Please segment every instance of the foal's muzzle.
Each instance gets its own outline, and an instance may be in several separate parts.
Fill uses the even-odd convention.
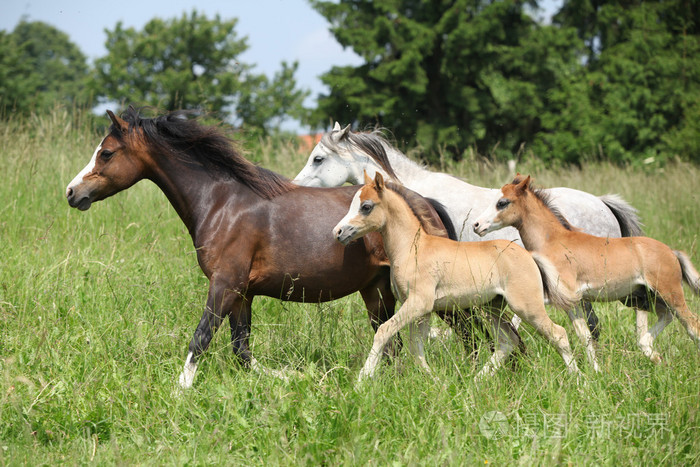
[[[335,238],[342,244],[346,246],[353,240],[357,229],[352,226],[346,225],[347,226],[336,227],[333,232]]]

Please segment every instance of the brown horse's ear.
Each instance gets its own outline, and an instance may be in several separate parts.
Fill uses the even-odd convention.
[[[363,171],[364,177],[364,184],[367,185],[368,185],[374,182],[373,181],[366,171],[367,170]]]
[[[119,129],[122,132],[126,132],[128,125],[124,120],[114,114],[111,110],[106,111],[113,124],[115,128]]]
[[[380,172],[376,172],[374,181],[376,190],[377,192],[381,192],[384,188],[385,186],[383,177]]]

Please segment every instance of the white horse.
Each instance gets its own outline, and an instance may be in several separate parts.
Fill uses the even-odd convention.
[[[333,130],[323,136],[310,155],[306,165],[294,179],[295,183],[306,186],[329,187],[349,184],[363,184],[365,171],[372,179],[378,171],[386,178],[400,183],[425,197],[434,199],[445,206],[461,241],[478,241],[496,239],[513,240],[522,245],[518,232],[512,227],[487,234],[483,239],[473,232],[472,225],[477,215],[496,202],[500,196],[500,190],[476,186],[446,173],[434,172],[411,160],[388,142],[379,131],[367,133],[351,132],[349,125],[342,130],[337,121]],[[544,189],[552,204],[570,223],[588,234],[604,237],[639,236],[642,232],[636,209],[615,194],[598,196],[582,191],[564,187]]]
[[[365,171],[372,179],[378,172],[388,179],[400,183],[425,197],[432,198],[444,205],[461,241],[476,241],[502,239],[514,241],[523,246],[517,229],[510,227],[480,237],[473,232],[472,225],[479,214],[498,201],[501,190],[476,186],[446,173],[434,172],[424,166],[414,162],[393,146],[377,131],[366,133],[350,131],[350,125],[342,129],[337,121],[332,131],[324,135],[310,155],[306,165],[294,179],[295,183],[306,186],[327,187],[363,183]],[[596,196],[586,192],[564,187],[544,189],[553,206],[574,226],[591,235],[612,238],[643,235],[636,209],[617,195]],[[596,337],[597,318],[594,313],[589,313],[588,324]],[[516,317],[514,324],[519,324]]]

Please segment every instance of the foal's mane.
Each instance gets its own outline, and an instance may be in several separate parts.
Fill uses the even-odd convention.
[[[533,188],[530,183],[527,188],[527,191],[531,192],[543,205],[547,209],[553,214],[558,221],[566,230],[573,231],[577,231],[578,229],[570,224],[568,220],[563,215],[558,208],[554,207],[552,203],[550,194],[546,192],[543,189]],[[520,175],[515,177],[512,183],[514,185],[520,184],[524,178]]]
[[[393,179],[398,179],[393,169],[390,164],[385,147],[391,145],[388,141],[382,134],[380,128],[373,131],[369,132],[355,132],[349,131],[341,133],[340,139],[335,140],[333,136],[334,131],[329,133],[324,134],[321,140],[324,145],[339,153],[339,142],[346,141],[363,151],[369,156]]]
[[[426,199],[417,193],[399,184],[388,181],[384,183],[386,187],[397,194],[403,199],[420,222],[422,227],[429,235],[449,237],[449,232],[444,226],[437,223],[437,219],[431,215],[431,208],[435,209]]]
[[[152,145],[165,154],[199,164],[212,173],[225,174],[237,180],[266,200],[295,189],[296,185],[284,177],[269,170],[255,165],[243,157],[236,149],[232,141],[219,127],[202,125],[195,118],[191,118],[193,111],[176,111],[153,118],[141,118],[139,110],[130,106],[121,116],[129,125],[129,132],[139,129],[146,144]],[[111,129],[113,135],[122,138],[121,132]]]

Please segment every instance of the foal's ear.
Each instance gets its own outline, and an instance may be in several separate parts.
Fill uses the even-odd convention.
[[[124,120],[114,114],[111,110],[106,111],[114,126],[116,128],[122,132],[126,132],[128,125]]]
[[[376,172],[374,182],[376,190],[379,193],[383,190],[385,186],[383,177],[381,173],[380,172]]]
[[[516,176],[517,183],[516,187],[515,187],[518,192],[523,192],[530,187],[531,179],[530,175],[523,179],[520,175],[519,173],[517,178]]]
[[[363,171],[364,177],[364,184],[367,185],[368,185],[374,182],[373,181],[372,179],[365,170]]]

